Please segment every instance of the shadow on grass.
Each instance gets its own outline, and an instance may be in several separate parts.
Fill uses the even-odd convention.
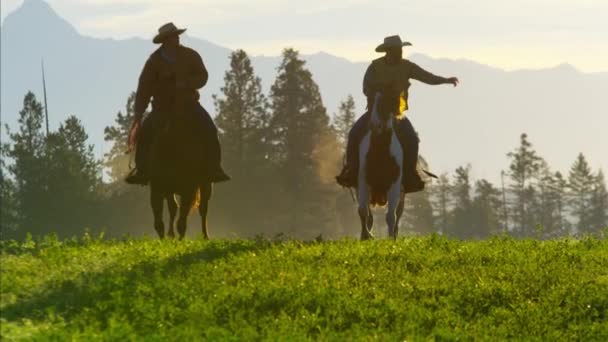
[[[0,313],[0,318],[7,321],[19,321],[23,319],[38,320],[43,320],[51,314],[63,318],[68,321],[89,308],[94,308],[98,301],[111,301],[115,292],[120,289],[122,293],[127,293],[131,290],[135,291],[143,279],[162,279],[187,268],[194,264],[202,262],[208,263],[251,251],[259,251],[269,248],[273,243],[259,241],[251,244],[239,244],[217,245],[212,243],[206,246],[201,250],[161,260],[152,260],[139,263],[124,271],[113,270],[111,265],[102,272],[86,272],[73,280],[65,281],[58,286],[51,288],[29,298],[25,298],[3,308]],[[128,305],[128,303],[117,303],[117,305]]]

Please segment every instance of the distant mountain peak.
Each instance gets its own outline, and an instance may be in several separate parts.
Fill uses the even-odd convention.
[[[37,6],[41,8],[44,8],[48,10],[53,11],[51,7],[46,1],[42,0],[24,0],[22,7],[29,6]]]
[[[30,32],[34,34],[43,34],[47,35],[60,34],[68,34],[73,36],[78,35],[77,30],[67,21],[57,14],[47,1],[41,0],[24,0],[21,6],[7,16],[2,25],[2,31],[6,32],[21,31]]]
[[[558,70],[565,72],[572,72],[577,73],[579,72],[577,68],[571,64],[567,63],[562,63],[560,64],[555,66],[553,69]]]

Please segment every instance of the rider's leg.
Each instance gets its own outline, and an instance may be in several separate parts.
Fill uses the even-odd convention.
[[[136,144],[135,161],[135,167],[125,179],[127,183],[132,184],[146,185],[149,181],[149,172],[148,168],[149,160],[149,152],[151,144],[159,123],[159,114],[152,112],[143,120],[140,127]]]
[[[207,157],[210,165],[209,172],[210,182],[220,182],[230,180],[230,178],[224,171],[221,166],[221,149],[218,136],[218,130],[209,114],[202,106],[198,105],[198,111],[202,120],[203,129],[205,134],[202,136],[206,137],[205,142],[205,146],[207,146]]]
[[[406,193],[417,192],[424,189],[424,183],[421,179],[419,174],[416,169],[417,165],[419,146],[419,138],[410,121],[407,117],[406,117],[399,121],[399,133],[401,142],[404,147],[403,180],[404,189]]]
[[[346,163],[340,175],[335,178],[341,186],[352,187],[356,186],[357,180],[359,157],[359,145],[365,133],[369,119],[369,113],[367,112],[358,119],[349,133],[346,154]]]

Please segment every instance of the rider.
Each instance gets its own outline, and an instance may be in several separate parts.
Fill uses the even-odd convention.
[[[208,73],[199,54],[194,50],[180,45],[180,36],[186,29],[179,29],[172,23],[167,23],[159,28],[158,33],[152,41],[156,44],[161,44],[160,48],[151,54],[146,63],[140,76],[134,107],[135,122],[139,124],[152,97],[152,111],[147,117],[137,135],[137,144],[135,160],[137,166],[126,178],[126,183],[145,185],[149,182],[149,173],[147,162],[151,144],[162,123],[167,115],[186,114],[193,114],[198,122],[207,151],[209,166],[209,181],[214,182],[225,181],[231,179],[220,166],[221,154],[217,130],[209,114],[198,102],[200,96],[198,90],[206,84],[208,79]]]
[[[365,73],[363,84],[363,91],[367,98],[367,107],[368,111],[357,120],[349,134],[346,157],[346,163],[340,175],[335,178],[339,184],[346,187],[355,187],[357,183],[358,161],[359,154],[358,149],[360,142],[366,133],[368,126],[369,112],[372,107],[376,92],[386,86],[395,87],[401,92],[401,103],[398,116],[408,109],[408,90],[410,86],[409,78],[432,85],[449,84],[456,86],[460,81],[455,77],[446,78],[434,75],[414,63],[402,58],[403,46],[411,46],[410,42],[402,42],[399,35],[386,37],[383,43],[376,48],[375,52],[385,52],[386,55],[373,61]],[[411,123],[407,117],[403,117],[401,120],[397,120],[396,132],[400,141],[404,147],[403,180],[404,191],[407,193],[420,191],[424,189],[424,183],[416,170],[419,139]]]

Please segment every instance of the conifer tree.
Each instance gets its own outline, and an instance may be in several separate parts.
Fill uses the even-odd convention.
[[[570,170],[568,181],[570,193],[569,198],[570,213],[575,218],[575,227],[578,233],[587,233],[592,231],[591,205],[592,199],[592,194],[594,179],[592,172],[584,155],[580,153]]]
[[[527,134],[523,133],[520,137],[520,146],[514,151],[507,154],[511,162],[509,175],[512,182],[510,189],[513,196],[513,205],[512,212],[514,224],[514,233],[519,236],[530,235],[533,233],[537,222],[531,207],[536,199],[536,192],[533,186],[533,181],[535,180],[541,165],[542,159],[537,155],[528,139]]]
[[[232,171],[237,181],[250,173],[252,167],[263,163],[268,153],[268,149],[265,135],[268,130],[269,116],[267,111],[268,105],[265,97],[262,92],[261,79],[255,75],[251,62],[245,51],[237,50],[230,55],[230,69],[225,73],[224,80],[225,84],[221,89],[223,97],[213,96],[217,113],[216,122],[221,134],[223,150],[223,159],[227,169]]]
[[[435,231],[435,219],[433,213],[433,207],[431,201],[429,191],[422,191],[416,193],[407,195],[405,201],[404,213],[403,213],[399,227],[400,236],[407,232],[413,232],[421,234],[427,234]],[[384,220],[376,224],[383,228],[386,226]]]
[[[125,108],[125,112],[119,111],[116,116],[114,126],[109,126],[104,128],[104,141],[111,143],[111,148],[109,152],[105,154],[104,165],[107,169],[111,181],[114,182],[120,181],[128,174],[130,158],[131,156],[126,153],[128,148],[127,143],[130,128],[134,119],[134,110],[135,94],[133,91],[128,98]]]
[[[348,135],[355,122],[356,117],[355,108],[355,103],[353,97],[349,94],[345,100],[341,102],[337,113],[335,114],[334,121],[335,128],[341,143],[345,145],[348,139]]]
[[[80,120],[74,116],[70,116],[60,126],[57,132],[52,132],[47,139],[45,147],[46,172],[48,176],[47,191],[45,195],[47,205],[42,210],[41,216],[46,218],[46,230],[56,232],[64,236],[81,235],[85,227],[92,228],[98,223],[96,205],[98,204],[101,181],[101,163],[94,158],[93,145],[87,144],[88,136]]]
[[[261,79],[255,75],[250,59],[244,50],[236,50],[230,56],[230,69],[225,72],[224,81],[220,96],[213,95],[217,116],[215,120],[219,129],[222,148],[222,157],[224,166],[232,176],[232,181],[221,185],[221,190],[216,193],[215,200],[218,204],[218,214],[225,218],[224,225],[235,228],[238,233],[248,233],[252,231],[265,231],[270,211],[274,204],[266,200],[260,202],[259,194],[267,194],[275,191],[273,170],[268,160],[271,145],[268,140],[269,124],[268,103],[262,91]],[[237,209],[241,215],[231,215]]]
[[[323,232],[335,228],[335,185],[323,182],[320,173],[320,163],[324,163],[326,158],[331,159],[334,154],[320,153],[322,144],[335,140],[335,135],[330,128],[329,119],[322,101],[318,86],[312,78],[312,74],[305,67],[305,62],[299,57],[299,53],[292,49],[285,49],[276,79],[270,90],[270,95],[272,115],[271,120],[271,134],[273,149],[270,156],[279,173],[280,188],[277,194],[285,209],[278,212],[281,230],[289,234],[307,231]]]
[[[15,198],[16,190],[14,181],[9,176],[8,166],[6,160],[10,147],[7,143],[0,145],[0,240],[10,239],[16,237],[17,223],[18,225],[17,216],[17,203]]]
[[[451,184],[448,175],[444,173],[445,174],[440,175],[436,183],[432,185],[431,190],[432,205],[434,210],[435,223],[437,231],[441,233],[446,233],[449,229],[450,219],[450,215],[452,204],[452,199],[451,192],[452,194]]]
[[[591,231],[594,233],[598,233],[604,229],[608,228],[608,193],[606,186],[605,178],[603,172],[600,170],[594,178],[594,181],[592,187],[591,202],[590,219]]]
[[[12,143],[5,154],[14,162],[7,168],[15,181],[15,201],[18,206],[18,227],[22,235],[28,232],[35,234],[43,231],[42,225],[45,221],[38,214],[45,205],[44,198],[41,194],[47,191],[47,178],[44,165],[45,136],[42,130],[43,119],[42,106],[31,91],[24,96],[23,108],[20,112],[18,121],[19,131],[14,133],[8,132]]]
[[[491,235],[501,232],[501,227],[500,218],[502,205],[500,197],[501,193],[488,181],[483,179],[475,182],[475,197],[472,204],[472,213],[471,236],[478,238],[485,238]]]
[[[454,201],[454,208],[451,215],[452,216],[452,220],[447,231],[448,235],[456,236],[464,238],[471,236],[472,226],[472,206],[471,191],[470,166],[465,167],[460,167],[456,168],[452,188],[452,194]]]

